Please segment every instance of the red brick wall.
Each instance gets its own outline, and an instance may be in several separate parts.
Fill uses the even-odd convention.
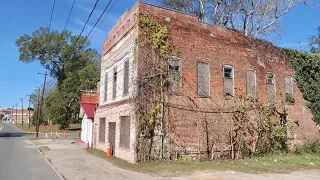
[[[293,76],[293,71],[290,64],[285,58],[280,49],[269,43],[258,40],[251,40],[239,32],[218,27],[200,22],[194,17],[185,14],[142,3],[139,4],[141,12],[145,11],[157,18],[160,23],[168,28],[171,42],[175,47],[175,51],[179,50],[182,66],[182,92],[183,96],[172,97],[170,102],[189,107],[194,107],[193,101],[201,108],[207,109],[208,111],[228,107],[229,101],[224,100],[223,91],[223,76],[222,69],[223,65],[230,65],[234,67],[234,83],[236,95],[246,96],[246,70],[251,69],[256,70],[257,97],[260,103],[267,103],[266,80],[266,72],[274,72],[276,81],[276,101],[279,107],[285,102],[285,75]],[[204,143],[204,119],[208,124],[210,138],[214,141],[226,141],[229,126],[228,119],[228,115],[196,113],[189,111],[170,108],[169,113],[171,116],[167,125],[171,138],[175,139],[175,145],[188,149],[187,145],[196,147],[200,143]],[[319,138],[319,133],[315,123],[311,120],[312,114],[305,107],[303,102],[302,95],[294,82],[294,96],[296,103],[293,105],[286,105],[286,109],[289,114],[288,118],[293,125],[293,135],[298,139],[315,138]],[[197,62],[207,62],[210,66],[210,98],[201,98],[197,97]],[[198,142],[198,136],[202,137],[201,142]],[[299,126],[294,122],[298,120]]]
[[[20,124],[22,123],[22,109],[20,108],[19,110],[18,108],[16,112],[16,109],[13,109],[13,117],[11,112],[10,116],[11,114],[11,119],[15,122],[17,119],[17,123]],[[25,109],[23,109],[23,113],[24,115],[23,117],[24,123],[28,123],[29,119],[29,112],[27,108]],[[30,110],[30,117],[32,117],[33,111],[34,110]],[[15,115],[16,113],[17,111],[17,116]]]
[[[108,36],[104,41],[102,47],[102,57],[121,39],[135,26],[138,24],[138,6],[134,6],[132,9],[128,9],[120,18],[117,22],[115,26],[109,31]]]
[[[266,83],[266,73],[271,72],[275,73],[276,79],[276,100],[278,105],[284,104],[285,96],[284,81],[285,75],[293,75],[292,68],[279,49],[268,43],[258,40],[251,40],[239,32],[199,22],[196,18],[179,12],[169,10],[144,3],[139,3],[124,14],[109,33],[107,38],[103,44],[103,55],[110,51],[131,29],[137,26],[138,22],[138,17],[140,12],[148,12],[158,19],[160,23],[168,28],[171,42],[175,46],[175,51],[179,51],[182,65],[182,96],[172,96],[168,98],[171,103],[181,105],[190,108],[197,106],[202,109],[209,111],[228,107],[229,101],[224,100],[223,91],[223,80],[222,69],[223,65],[230,65],[234,67],[234,83],[236,95],[246,96],[246,70],[251,69],[256,70],[257,84],[257,99],[264,104],[267,100]],[[227,142],[230,120],[227,114],[219,113],[202,113],[173,108],[168,108],[166,112],[166,144],[165,151],[183,150],[192,151],[196,151],[200,147],[205,147],[207,136],[211,142]],[[294,96],[296,103],[293,105],[286,105],[287,112],[289,113],[289,119],[293,126],[293,134],[297,139],[314,138],[319,137],[318,130],[315,124],[311,119],[312,115],[304,106],[301,93],[294,83]],[[210,98],[197,98],[197,62],[207,62],[210,66]],[[95,117],[95,124],[97,119],[106,116],[102,112],[108,109],[119,111],[116,106],[112,107],[100,107],[97,111],[100,115]],[[95,131],[96,134],[99,125],[97,124]],[[200,148],[201,152],[206,149]],[[140,52],[138,48],[138,59]],[[100,146],[96,143],[96,147]]]

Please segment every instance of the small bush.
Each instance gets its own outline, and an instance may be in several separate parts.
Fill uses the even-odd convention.
[[[296,153],[303,154],[320,154],[320,142],[319,140],[315,140],[311,141],[312,140],[308,141],[307,141],[300,145],[296,148]]]
[[[288,93],[286,93],[286,102],[289,104],[294,104],[295,102],[294,96],[292,94]]]

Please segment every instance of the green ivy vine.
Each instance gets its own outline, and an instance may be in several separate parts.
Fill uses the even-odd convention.
[[[317,54],[310,53],[302,51],[295,50],[289,49],[283,49],[290,62],[292,66],[294,71],[294,75],[297,83],[298,88],[299,88],[303,95],[303,98],[308,101],[307,107],[309,108],[313,115],[313,120],[318,124],[320,124],[320,56]]]

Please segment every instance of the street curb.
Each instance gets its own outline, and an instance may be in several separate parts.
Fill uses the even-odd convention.
[[[67,179],[63,177],[56,169],[53,165],[48,159],[48,158],[45,157],[45,156],[35,144],[33,143],[34,146],[38,151],[41,155],[46,161],[49,165],[54,171],[60,179],[61,180],[65,180]]]

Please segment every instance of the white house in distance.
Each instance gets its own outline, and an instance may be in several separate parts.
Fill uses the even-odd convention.
[[[93,143],[93,130],[94,122],[93,124],[94,118],[95,109],[98,103],[98,96],[96,92],[84,92],[82,93],[81,94],[81,100],[80,109],[79,118],[82,119],[81,132],[81,141],[84,143],[89,143],[89,146],[92,147]]]

